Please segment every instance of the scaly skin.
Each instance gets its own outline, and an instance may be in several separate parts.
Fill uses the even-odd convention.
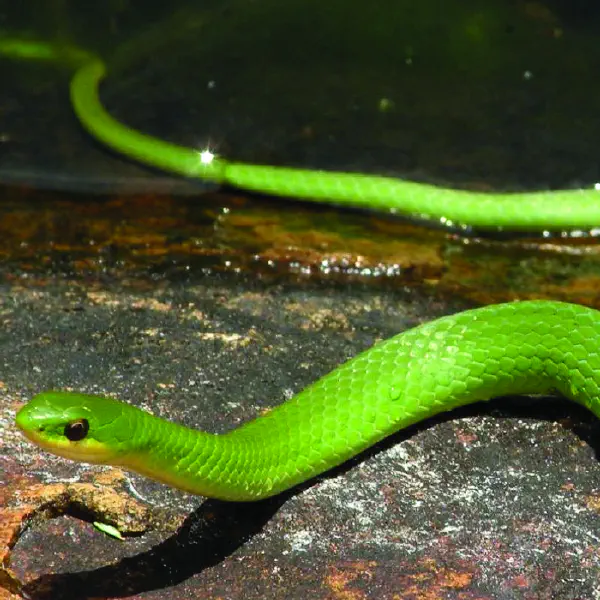
[[[1,39],[0,55],[24,60],[55,61],[76,70],[71,85],[71,99],[74,110],[85,129],[98,140],[127,157],[156,168],[186,176],[272,195],[386,211],[413,216],[451,226],[470,226],[480,228],[527,230],[562,230],[576,228],[588,229],[600,226],[600,186],[583,189],[515,193],[487,193],[445,188],[388,177],[348,172],[334,172],[233,162],[214,155],[208,149],[183,147],[154,138],[132,129],[114,119],[106,112],[99,99],[98,89],[106,71],[103,61],[89,52],[73,46],[60,46],[19,39]]]
[[[62,392],[40,393],[19,411],[16,423],[28,438],[54,453],[79,460],[120,465],[193,493],[229,500],[245,501],[261,499],[281,492],[343,462],[392,433],[441,412],[489,398],[511,394],[558,393],[585,406],[600,417],[600,359],[597,348],[600,337],[600,312],[583,306],[549,301],[535,301],[495,305],[456,314],[422,325],[384,341],[347,362],[272,411],[224,435],[211,435],[168,422],[113,399]],[[89,433],[83,441],[71,442],[63,435],[66,424],[83,417],[89,421]]]

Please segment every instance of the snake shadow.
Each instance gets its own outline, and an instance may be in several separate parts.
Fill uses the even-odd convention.
[[[440,423],[470,416],[491,415],[500,418],[533,419],[547,421],[559,421],[593,449],[597,458],[600,457],[600,421],[583,408],[560,398],[538,398],[510,397],[464,407],[438,416],[396,433],[351,460],[319,477],[270,499],[251,503],[238,503],[208,500],[188,516],[176,533],[147,551],[120,560],[116,563],[94,570],[63,574],[43,575],[23,586],[24,597],[33,600],[90,600],[94,598],[119,598],[174,586],[220,563],[262,530],[272,517],[286,501],[324,478],[337,477],[378,453]]]

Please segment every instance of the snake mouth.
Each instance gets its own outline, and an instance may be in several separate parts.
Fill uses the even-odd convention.
[[[44,436],[43,431],[39,432],[28,430],[24,430],[20,428],[26,438],[48,452],[61,457],[88,463],[99,464],[114,463],[114,453],[108,449],[105,445],[93,440],[89,440],[73,442],[63,439],[50,439]]]
[[[113,457],[113,453],[106,449],[102,444],[86,442],[76,442],[60,443],[54,442],[50,443],[38,440],[36,442],[39,446],[55,455],[72,460],[95,464],[99,464],[114,463]]]
[[[32,442],[36,444],[40,444],[42,440],[41,436],[34,430],[28,428],[24,426],[18,420],[18,415],[16,423],[17,427],[26,438]]]

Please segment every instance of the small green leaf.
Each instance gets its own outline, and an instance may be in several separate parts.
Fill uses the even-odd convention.
[[[120,540],[124,540],[124,539],[119,530],[115,527],[111,525],[95,521],[93,524],[95,528],[109,536]]]

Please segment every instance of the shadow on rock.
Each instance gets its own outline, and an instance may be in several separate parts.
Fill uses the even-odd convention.
[[[122,560],[115,564],[90,571],[67,574],[44,575],[26,585],[23,590],[25,597],[34,600],[88,600],[105,597],[118,598],[173,586],[221,562],[260,531],[286,501],[321,479],[341,475],[369,457],[440,423],[460,418],[486,415],[562,422],[593,449],[600,458],[600,423],[584,408],[554,397],[535,398],[509,397],[472,405],[439,415],[392,435],[344,464],[285,493],[260,502],[236,503],[207,500],[187,518],[176,534],[148,551]]]
[[[24,597],[33,600],[83,600],[102,597],[124,597],[175,585],[219,563],[259,532],[272,517],[289,496],[285,494],[263,501],[243,504],[208,500],[189,516],[175,534],[150,550],[135,556],[121,559],[118,563],[90,571],[65,574],[44,575],[26,585],[23,589]]]

